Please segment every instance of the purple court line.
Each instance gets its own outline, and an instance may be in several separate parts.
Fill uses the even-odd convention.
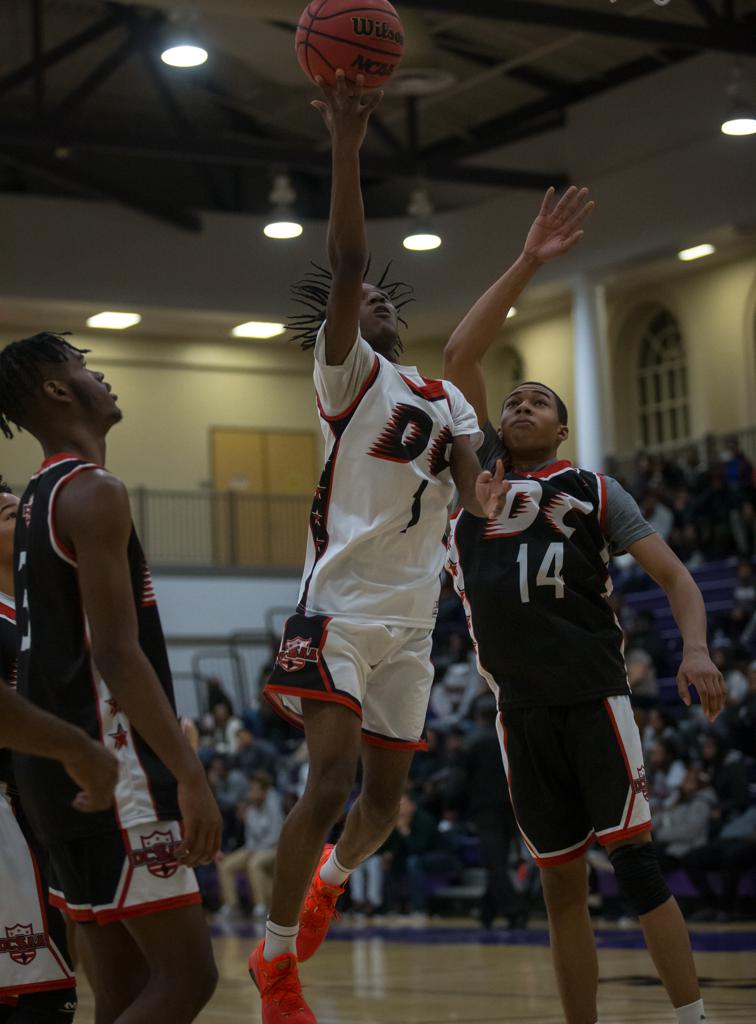
[[[471,928],[388,928],[375,926],[362,928],[332,928],[328,940],[346,942],[379,938],[387,942],[431,945],[454,944],[500,946],[549,946],[548,930],[539,928],[524,930],[482,930]],[[691,931],[691,941],[695,952],[756,952],[756,931]],[[607,929],[595,929],[596,941],[599,949],[645,949],[642,932],[638,929],[621,930]],[[251,925],[243,923],[233,928],[233,935],[244,938],[260,937]],[[213,927],[212,934],[217,937],[229,934],[229,930]]]

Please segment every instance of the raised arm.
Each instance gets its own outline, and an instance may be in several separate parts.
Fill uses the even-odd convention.
[[[90,630],[93,660],[109,689],[133,725],[177,780],[179,805],[183,817],[184,839],[176,854],[188,865],[210,861],[220,847],[221,817],[199,761],[184,734],[154,670],[139,643],[137,617],[127,556],[132,517],[125,485],[103,470],[82,473],[61,492],[55,513],[58,532],[76,554],[80,592]]]
[[[707,622],[705,605],[700,591],[688,570],[660,536],[654,533],[628,546],[627,550],[665,592],[669,600],[672,612],[683,639],[683,657],[677,676],[678,693],[685,706],[691,705],[690,686],[694,686],[698,692],[703,710],[712,722],[724,707],[726,691],[722,675],[710,659],[707,644]]]
[[[326,358],[329,365],[341,365],[356,342],[358,330],[363,278],[367,266],[368,252],[360,175],[360,149],[364,139],[370,115],[382,98],[382,91],[363,96],[364,76],[358,76],[356,86],[347,83],[343,69],[336,73],[336,89],[327,88],[322,79],[317,80],[324,98],[312,102],[312,106],[319,110],[330,132],[332,143],[332,177],[331,206],[328,233],[328,252],[332,273],[332,281],[326,316]]]
[[[508,313],[538,269],[545,263],[571,250],[584,235],[582,226],[596,204],[588,200],[588,190],[572,186],[558,202],[554,202],[555,191],[552,187],[546,192],[540,211],[529,231],[522,253],[515,262],[477,301],[454,331],[444,350],[444,377],[457,385],[475,409],[481,427],[489,420],[484,377],[480,363],[495,340]]]
[[[60,761],[70,776],[81,788],[72,804],[78,811],[91,812],[107,809],[111,804],[118,775],[118,761],[103,745],[92,740],[80,729],[38,708],[14,692],[0,679],[0,745],[19,752]]]

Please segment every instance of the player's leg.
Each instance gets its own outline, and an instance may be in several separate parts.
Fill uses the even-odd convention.
[[[569,725],[570,754],[597,837],[609,854],[620,891],[627,905],[638,915],[650,953],[681,1024],[697,1024],[703,1017],[703,1009],[687,929],[679,907],[669,891],[650,837],[651,821],[640,737],[628,696],[614,696],[576,706],[573,710]]]
[[[598,962],[594,936],[588,908],[588,875],[585,856],[563,863],[541,868],[541,883],[548,916],[552,959],[567,1024],[596,1024],[597,1014]]]
[[[406,787],[410,768],[414,754],[414,749],[387,749],[365,744],[362,751],[363,779],[361,792],[347,816],[343,832],[335,848],[335,854],[339,862],[346,868],[353,868],[367,859],[380,847],[392,831],[398,812],[400,799]]]
[[[313,700],[302,700],[302,709],[309,759],[309,771],[305,791],[286,819],[278,843],[269,922],[291,929],[297,925],[304,897],[320,857],[326,837],[342,813],[355,781],[361,745],[361,722],[355,713],[340,704]]]
[[[639,836],[605,845],[612,862],[620,889],[625,899],[638,916],[651,957],[672,1004],[677,1009],[694,1006],[701,1000],[700,990],[687,927],[677,902],[670,892],[661,872],[650,834],[646,832]],[[703,1004],[697,1017],[693,1009],[689,1018],[692,1024],[702,1019]]]
[[[95,995],[95,1024],[114,1024],[136,999],[147,983],[149,971],[143,955],[121,922],[115,922],[100,926],[93,921],[77,924],[77,937],[82,956],[86,959],[89,979]]]

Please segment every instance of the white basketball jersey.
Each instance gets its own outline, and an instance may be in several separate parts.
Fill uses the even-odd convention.
[[[336,615],[356,620],[432,628],[435,620],[440,573],[444,563],[448,508],[455,492],[449,468],[452,438],[468,435],[476,451],[483,440],[474,410],[453,383],[423,378],[414,367],[395,365],[375,352],[360,335],[345,362],[335,367],[325,362],[325,324],[319,333],[315,351],[314,379],[321,424],[326,443],[326,461],[311,511],[307,553],[298,610],[304,614]]]

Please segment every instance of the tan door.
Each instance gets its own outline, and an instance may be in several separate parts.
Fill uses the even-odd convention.
[[[211,439],[214,488],[217,492],[215,515],[216,556],[224,564],[275,566],[297,568],[303,563],[306,542],[307,514],[317,478],[319,458],[315,435],[305,432],[281,432],[235,429],[213,429]]]

